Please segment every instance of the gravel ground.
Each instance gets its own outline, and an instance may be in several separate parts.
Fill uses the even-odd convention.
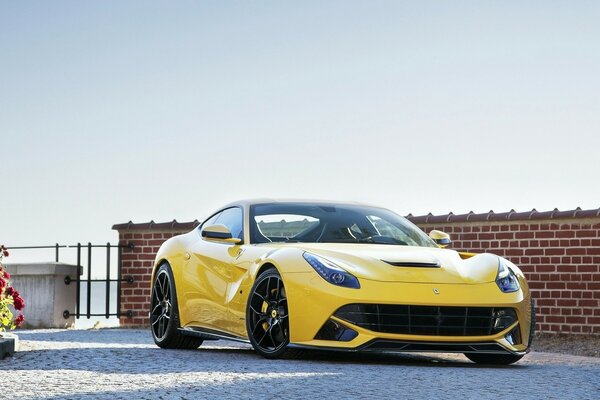
[[[155,346],[147,330],[104,329],[100,330],[42,330],[20,331],[21,349],[14,357],[0,361],[0,373],[3,399],[151,399],[232,398],[298,399],[324,397],[389,399],[415,398],[454,399],[458,397],[484,399],[499,398],[596,399],[600,398],[600,358],[563,355],[552,353],[532,352],[517,364],[507,367],[488,367],[475,365],[461,355],[446,354],[442,355],[420,354],[365,355],[329,353],[311,353],[302,360],[265,360],[255,354],[248,345],[225,341],[205,342],[197,351],[163,350]]]
[[[533,346],[533,351],[551,352],[574,355],[592,357],[600,357],[600,336],[584,335],[549,334],[549,333],[539,333],[534,337]]]

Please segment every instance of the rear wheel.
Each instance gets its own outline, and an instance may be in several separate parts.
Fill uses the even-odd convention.
[[[282,278],[276,269],[272,268],[260,274],[252,287],[247,304],[246,317],[246,324],[249,339],[256,352],[264,357],[272,359],[293,355],[297,352],[287,348],[290,336],[287,297]]]
[[[163,263],[157,271],[152,290],[150,321],[151,331],[155,342],[158,346],[163,348],[184,349],[196,349],[203,343],[201,338],[182,335],[178,330],[179,326],[179,320],[176,290],[171,269],[168,263]]]

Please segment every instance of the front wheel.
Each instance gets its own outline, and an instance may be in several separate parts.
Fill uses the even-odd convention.
[[[520,360],[524,355],[502,354],[496,354],[474,353],[465,353],[465,356],[472,361],[479,364],[500,365],[507,365],[512,364]]]
[[[502,365],[507,365],[512,364],[520,360],[524,355],[502,354],[493,354],[471,353],[465,353],[465,356],[474,362],[479,364]],[[530,330],[528,342],[528,346],[531,347],[533,339],[535,328],[535,309],[533,299],[531,299],[530,320]]]
[[[291,352],[287,347],[290,339],[289,320],[286,291],[281,277],[277,270],[273,268],[260,273],[251,290],[247,304],[246,317],[246,326],[249,339],[256,352],[268,359],[282,358]]]

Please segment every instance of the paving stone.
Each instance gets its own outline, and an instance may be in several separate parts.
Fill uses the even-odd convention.
[[[539,399],[596,399],[600,398],[600,359],[545,353],[531,353],[515,365],[506,367],[490,367],[474,365],[462,355],[454,354],[344,354],[322,352],[310,353],[301,360],[266,360],[255,354],[249,345],[226,341],[207,341],[197,350],[165,350],[154,346],[149,330],[115,329],[97,330],[42,330],[20,331],[20,352],[0,362],[0,379],[3,383],[3,398],[36,399],[187,399],[205,398],[274,399],[300,399],[325,397],[386,399],[413,398],[452,399],[460,398],[495,399],[500,398]]]

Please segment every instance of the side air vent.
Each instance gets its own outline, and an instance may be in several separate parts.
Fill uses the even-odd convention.
[[[439,262],[430,263],[426,262],[411,262],[397,261],[393,261],[381,260],[391,265],[401,267],[407,267],[434,268],[438,268],[441,266]]]

